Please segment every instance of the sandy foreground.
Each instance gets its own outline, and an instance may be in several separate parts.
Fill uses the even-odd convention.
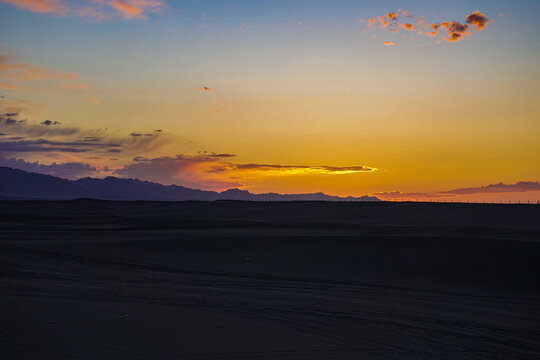
[[[345,203],[305,202],[263,203],[226,201],[210,202],[115,202],[81,200],[66,202],[0,201],[0,355],[2,359],[415,359],[540,359],[540,206],[413,203]]]

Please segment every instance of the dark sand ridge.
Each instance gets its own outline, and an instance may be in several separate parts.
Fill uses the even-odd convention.
[[[414,203],[336,203],[312,202],[266,203],[224,201],[171,203],[78,200],[70,202],[0,202],[1,287],[0,347],[8,359],[354,359],[537,359],[540,355],[540,209],[538,205],[494,205]]]

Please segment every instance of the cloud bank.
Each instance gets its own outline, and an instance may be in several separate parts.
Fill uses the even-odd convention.
[[[454,197],[462,195],[487,194],[504,193],[519,193],[540,191],[540,182],[535,182],[521,181],[514,184],[503,184],[505,183],[491,184],[486,186],[463,188],[459,188],[451,190],[428,193],[403,192],[397,191],[378,192],[372,194],[382,199],[389,200],[422,200],[435,198]]]
[[[50,175],[72,180],[84,177],[96,177],[103,176],[103,172],[108,169],[99,169],[91,165],[79,162],[54,163],[50,164],[44,164],[37,162],[28,162],[21,159],[0,157],[0,166],[10,167],[26,171]]]
[[[496,184],[492,184],[485,186],[480,187],[462,188],[446,191],[440,193],[446,194],[450,194],[463,195],[468,194],[491,193],[518,192],[540,191],[540,182],[522,182],[524,181],[513,184],[506,184],[500,183]]]
[[[203,187],[207,189],[223,189],[231,187],[242,186],[238,181],[255,176],[284,176],[314,174],[338,175],[376,171],[377,169],[365,166],[347,166],[343,167],[329,166],[307,166],[259,164],[247,164],[231,162],[224,160],[236,156],[232,154],[202,153],[195,156],[191,156],[183,154],[153,158],[138,156],[132,159],[132,163],[124,165],[121,169],[114,170],[115,175],[123,177],[132,177],[167,184],[181,184],[185,186]]]

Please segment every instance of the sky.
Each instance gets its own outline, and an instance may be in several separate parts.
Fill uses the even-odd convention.
[[[315,192],[346,196],[374,195],[387,200],[428,199],[435,201],[540,201],[540,41],[540,1],[449,1],[187,0],[0,0],[0,165],[69,178],[119,176],[218,191],[236,187],[254,192],[306,193]]]

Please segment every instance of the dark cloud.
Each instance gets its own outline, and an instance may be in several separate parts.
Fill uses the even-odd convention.
[[[446,191],[440,193],[447,194],[463,195],[467,194],[490,193],[518,192],[540,191],[540,182],[518,182],[514,184],[506,184],[500,183],[496,184],[492,184],[485,186],[480,187],[462,188]]]
[[[83,138],[83,141],[86,142],[101,142],[103,138],[101,137],[93,137],[87,136]]]
[[[198,151],[199,156],[211,158],[228,158],[237,156],[235,154],[223,153],[219,153],[204,151]]]
[[[100,134],[105,133],[101,130],[92,130],[86,131],[76,128],[61,127],[63,125],[48,125],[42,124],[36,125],[30,124],[24,120],[18,120],[9,118],[5,119],[0,118],[0,129],[4,129],[3,134],[8,135],[13,135],[10,140],[15,140],[28,139],[24,142],[0,142],[0,151],[20,152],[39,151],[49,152],[60,151],[73,152],[104,151],[115,153],[123,152],[127,155],[144,152],[151,152],[172,141],[172,137],[160,134],[151,134],[144,136],[134,137],[88,136],[80,136],[87,134]],[[64,142],[57,139],[69,139]]]
[[[133,132],[129,134],[131,135],[129,136],[134,137],[140,137],[144,136],[149,137],[155,136],[157,134],[151,133],[143,133]],[[159,132],[161,132],[160,130]]]
[[[44,164],[37,162],[28,162],[22,159],[0,157],[0,166],[10,167],[23,170],[25,171],[51,175],[72,180],[88,176],[97,176],[101,175],[100,170],[88,164],[76,162]]]
[[[221,153],[215,153],[213,152],[207,155],[210,157],[217,158],[228,158],[237,156],[235,154]]]
[[[13,125],[21,125],[25,123],[25,120],[18,120],[10,117],[4,118],[0,117],[0,126],[3,124],[10,126]]]
[[[0,144],[0,151],[19,152],[63,152],[87,152],[92,151],[118,153],[122,152],[129,156],[139,153],[153,151],[174,140],[172,136],[157,131],[150,133],[143,133],[133,132],[131,136],[115,137],[107,134],[106,129],[94,129],[86,130],[81,128],[66,126],[57,121],[47,120],[38,123],[25,119],[20,119],[21,111],[1,111],[9,107],[5,104],[0,103],[0,131],[7,136],[12,136],[12,142],[4,142]],[[20,142],[14,143],[13,140],[20,140],[26,138],[28,142]]]
[[[151,132],[134,132],[128,136],[114,136],[105,129],[86,129],[64,125],[58,121],[48,120],[37,122],[21,118],[21,114],[26,111],[25,104],[13,103],[0,100],[0,133],[13,137],[11,142],[0,143],[0,151],[9,151],[13,157],[16,152],[73,152],[93,152],[102,153],[106,152],[115,153],[122,153],[126,156],[131,156],[142,153],[146,153],[154,151],[165,145],[178,140],[171,135],[164,133],[160,128]],[[24,138],[28,142],[13,142]]]
[[[61,122],[49,120],[44,120],[46,121],[41,122],[41,124],[48,126],[56,125],[60,125],[61,123]]]
[[[493,20],[488,19],[484,14],[482,14],[477,10],[471,14],[468,15],[467,18],[466,22],[471,25],[474,26],[476,30],[482,30],[485,28],[486,24],[492,21]]]
[[[58,121],[46,120],[40,123],[33,123],[25,119],[19,119],[21,113],[5,113],[0,116],[0,128],[7,132],[18,135],[23,135],[31,137],[54,136],[70,136],[79,134],[82,132],[79,128],[60,126],[62,124]]]
[[[101,150],[106,150],[110,148],[120,147],[122,145],[111,143],[100,143],[70,142],[57,141],[42,139],[25,140],[21,137],[13,137],[10,139],[6,139],[12,141],[0,141],[0,152],[22,153],[23,152],[68,152],[79,153],[93,151],[103,149]],[[115,151],[119,149],[111,149]]]
[[[39,141],[30,141],[27,140],[23,141],[8,141],[0,142],[0,152],[22,153],[23,152],[71,152],[75,153],[86,152],[90,151],[90,149],[81,148],[65,146],[55,146],[50,143],[42,143]]]
[[[372,194],[380,198],[389,200],[398,199],[419,199],[448,197],[452,197],[460,195],[466,195],[488,193],[504,193],[519,192],[540,191],[540,182],[516,182],[518,183],[508,185],[501,183],[478,187],[462,188],[446,191],[442,191],[431,193],[421,193],[393,191],[385,192],[379,192]]]
[[[131,160],[135,162],[149,161],[150,160],[146,158],[141,156],[138,156],[134,158]]]
[[[462,37],[471,34],[468,32],[469,26],[469,25],[460,23],[455,21],[453,21],[450,25],[446,27],[446,30],[448,37],[445,39],[450,42],[455,42],[461,39]]]

